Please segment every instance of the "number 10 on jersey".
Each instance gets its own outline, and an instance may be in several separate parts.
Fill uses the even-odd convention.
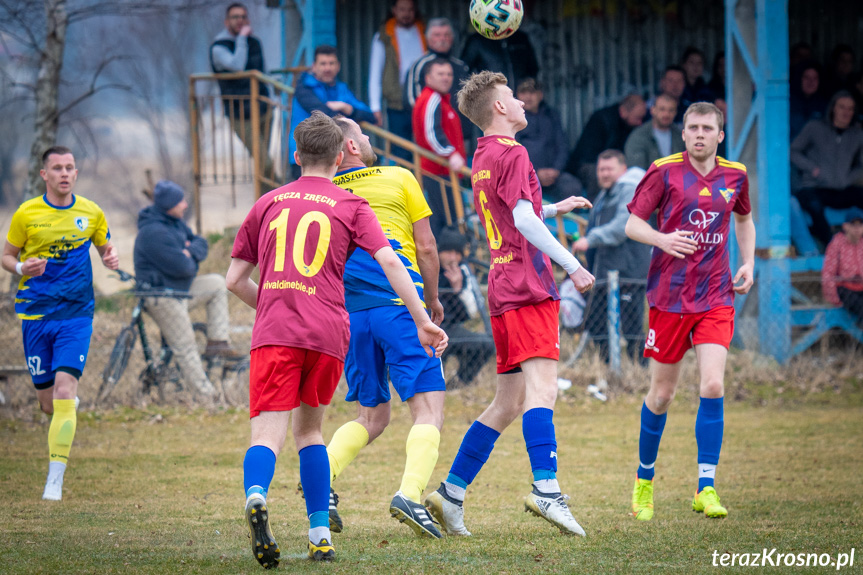
[[[317,211],[311,211],[304,214],[296,227],[293,237],[292,260],[295,267],[303,277],[311,277],[317,274],[323,266],[329,247],[331,236],[331,222],[323,212]],[[276,230],[276,253],[274,265],[274,272],[284,272],[287,245],[288,223],[290,208],[284,208],[278,216],[269,223],[269,230]],[[304,255],[308,232],[312,223],[318,223],[320,231],[314,257],[311,263],[307,265],[304,259]]]

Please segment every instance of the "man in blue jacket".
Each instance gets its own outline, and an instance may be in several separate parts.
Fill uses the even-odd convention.
[[[228,294],[224,277],[219,274],[197,275],[199,263],[207,257],[208,247],[206,239],[195,235],[182,218],[188,206],[183,188],[173,182],[164,180],[157,183],[154,190],[154,204],[142,210],[138,216],[138,233],[134,249],[134,267],[139,290],[151,290],[155,293],[162,292],[159,297],[147,297],[145,301],[146,311],[157,323],[162,335],[171,347],[186,383],[206,396],[213,396],[215,391],[204,370],[197,348],[188,308],[206,304],[207,312],[207,344],[205,355],[231,357],[235,354],[229,342]],[[164,292],[170,290],[186,293],[192,298],[165,297]]]
[[[351,119],[358,123],[364,121],[374,124],[376,120],[370,108],[353,94],[344,82],[336,80],[340,66],[335,47],[328,45],[320,45],[315,49],[313,65],[310,71],[302,74],[298,80],[293,100],[289,146],[289,160],[294,181],[300,177],[301,170],[294,157],[294,153],[297,149],[293,134],[296,127],[316,110],[320,111],[331,117],[342,115]]]

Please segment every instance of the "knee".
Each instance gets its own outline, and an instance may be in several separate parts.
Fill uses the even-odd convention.
[[[507,426],[514,421],[523,412],[524,402],[524,397],[519,398],[514,398],[507,401],[499,401],[495,399],[492,404],[497,420],[505,422]]]
[[[710,398],[718,398],[724,396],[724,387],[722,379],[715,379],[711,378],[702,382],[700,388],[700,393],[701,397]]]
[[[657,390],[650,395],[648,401],[648,408],[653,412],[657,414],[661,414],[666,412],[671,404],[675,396],[675,391],[672,389],[666,390]]]
[[[381,435],[388,425],[390,421],[390,410],[376,410],[370,415],[366,417],[364,421],[361,421],[361,425],[366,428],[369,436],[368,442],[371,443]]]
[[[40,402],[40,410],[47,415],[53,415],[53,402],[47,404],[43,402]]]

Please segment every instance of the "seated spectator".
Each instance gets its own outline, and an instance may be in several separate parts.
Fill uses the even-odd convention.
[[[608,270],[618,270],[620,279],[620,318],[621,334],[627,342],[627,351],[631,358],[643,365],[647,360],[643,358],[644,340],[644,308],[647,275],[650,259],[650,247],[628,238],[624,230],[629,217],[627,206],[634,196],[636,187],[645,173],[640,167],[627,168],[625,155],[616,150],[606,150],[599,155],[597,162],[597,176],[601,191],[589,213],[587,233],[573,244],[573,251],[587,252],[588,268],[596,278],[596,284],[589,297],[587,314],[584,325],[586,330],[598,346],[601,358],[606,364],[609,360],[609,345],[607,325]]]
[[[646,113],[646,104],[639,94],[630,94],[620,102],[599,110],[592,114],[567,162],[566,171],[576,175],[586,189],[587,198],[592,201],[599,191],[596,178],[596,158],[602,151],[610,149],[622,150],[629,135],[634,128],[641,125]]]
[[[188,206],[183,188],[173,182],[164,180],[157,183],[154,190],[154,204],[142,210],[138,216],[138,233],[134,248],[134,265],[138,288],[144,290],[151,289],[155,292],[173,290],[190,295],[191,299],[167,297],[147,297],[145,301],[146,311],[157,323],[162,335],[172,350],[187,386],[211,398],[216,392],[204,370],[198,350],[188,309],[206,304],[207,316],[207,341],[205,356],[236,357],[229,340],[228,294],[224,277],[219,274],[197,275],[199,263],[207,257],[208,247],[206,239],[195,235],[182,219]]]
[[[714,58],[712,69],[712,75],[707,87],[711,94],[714,100],[720,98],[726,100],[726,63],[724,51],[718,51]]]
[[[294,129],[314,111],[318,110],[329,116],[342,115],[358,122],[365,121],[376,124],[376,119],[370,108],[353,94],[345,83],[337,80],[340,69],[336,48],[328,45],[322,45],[315,48],[313,64],[309,72],[304,72],[298,80],[292,104],[291,125],[289,139],[289,160],[294,181],[300,177],[301,169],[294,157],[296,142],[293,135]]]
[[[677,103],[677,113],[674,119],[674,123],[682,124],[685,108],[681,103],[681,99],[686,86],[685,71],[679,66],[675,65],[671,65],[666,67],[660,80],[659,85],[659,94],[665,94],[672,97]],[[652,108],[655,102],[656,96],[647,102],[648,109]],[[649,114],[644,120],[649,119]]]
[[[790,121],[790,141],[794,140],[808,121],[822,118],[824,114],[827,104],[820,91],[820,66],[813,62],[804,62],[792,69],[790,76],[790,95],[789,99]]]
[[[792,45],[789,51],[789,62],[790,68],[793,68],[799,64],[814,60],[813,50],[809,43],[800,41]]]
[[[684,111],[693,103],[703,101],[708,101],[712,102],[715,98],[709,89],[703,77],[705,58],[703,53],[700,49],[690,46],[684,52],[681,62],[681,67],[684,71],[686,84],[682,94],[680,106]]]
[[[827,247],[822,272],[822,291],[825,299],[836,306],[841,305],[854,316],[859,326],[863,327],[863,240],[863,210],[852,208],[847,212],[841,232],[836,234]]]
[[[681,128],[673,123],[677,110],[677,102],[670,95],[660,94],[656,99],[651,109],[651,120],[632,131],[626,141],[624,149],[627,165],[645,170],[657,159],[684,151],[684,145]]]
[[[580,195],[582,187],[580,181],[573,175],[562,171],[566,164],[568,143],[559,114],[545,102],[542,85],[535,78],[526,78],[517,88],[516,97],[524,103],[525,115],[528,123],[526,128],[516,134],[516,140],[525,147],[541,184],[543,197],[554,203],[574,195]]]
[[[854,118],[854,101],[849,92],[836,93],[830,103],[826,120],[810,120],[791,144],[791,160],[795,167],[801,171],[801,188],[796,194],[803,210],[807,212],[813,220],[812,229],[813,235],[825,245],[831,240],[831,230],[824,214],[824,207],[843,209],[855,206],[863,209],[863,187],[859,186],[863,174],[863,130],[852,122]]]
[[[449,356],[455,356],[459,362],[456,380],[448,380],[447,385],[448,389],[470,385],[478,373],[488,360],[495,355],[495,346],[492,336],[484,332],[470,330],[462,325],[469,320],[479,316],[479,306],[485,304],[478,301],[475,293],[471,286],[472,278],[470,271],[463,261],[464,251],[467,241],[463,234],[452,228],[447,228],[442,231],[437,243],[440,262],[439,298],[444,310],[444,319],[441,326],[449,336],[449,345],[443,357],[444,362]]]
[[[432,61],[426,67],[425,81],[426,85],[416,102],[413,112],[413,125],[415,141],[417,145],[447,160],[447,165],[442,165],[426,158],[421,158],[421,167],[424,173],[436,175],[448,182],[450,170],[457,171],[466,165],[466,154],[459,115],[452,104],[450,90],[453,80],[452,66],[448,60],[441,58]],[[446,214],[448,206],[451,223],[455,223],[456,214],[454,197],[451,186],[424,175],[422,185],[430,206],[433,212],[430,221],[432,231],[436,237],[447,223]],[[446,205],[443,201],[446,193]]]

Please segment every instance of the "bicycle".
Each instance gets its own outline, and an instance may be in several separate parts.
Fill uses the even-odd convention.
[[[156,390],[160,402],[166,402],[170,397],[168,387],[173,385],[173,394],[183,392],[182,376],[171,349],[164,337],[160,333],[161,345],[157,355],[153,352],[145,327],[143,314],[146,310],[146,297],[167,297],[183,299],[191,299],[191,295],[185,292],[169,289],[158,290],[148,289],[140,289],[136,282],[132,293],[138,297],[137,302],[132,312],[131,322],[121,330],[116,339],[108,361],[103,371],[101,384],[97,393],[95,403],[103,403],[113,391],[125,372],[137,338],[140,338],[146,367],[139,373],[140,391],[142,395],[149,396]],[[249,358],[240,356],[233,358],[207,355],[201,351],[201,358],[206,367],[206,373],[211,374],[221,371],[218,388],[220,393],[220,399],[223,403],[229,398],[225,396],[235,390],[237,381],[243,373],[249,370]],[[207,327],[205,323],[195,322],[192,326],[199,344],[199,349],[203,348],[206,341]],[[135,277],[129,273],[118,269],[117,274],[122,282],[135,281]],[[233,384],[227,390],[224,382],[234,378]]]

